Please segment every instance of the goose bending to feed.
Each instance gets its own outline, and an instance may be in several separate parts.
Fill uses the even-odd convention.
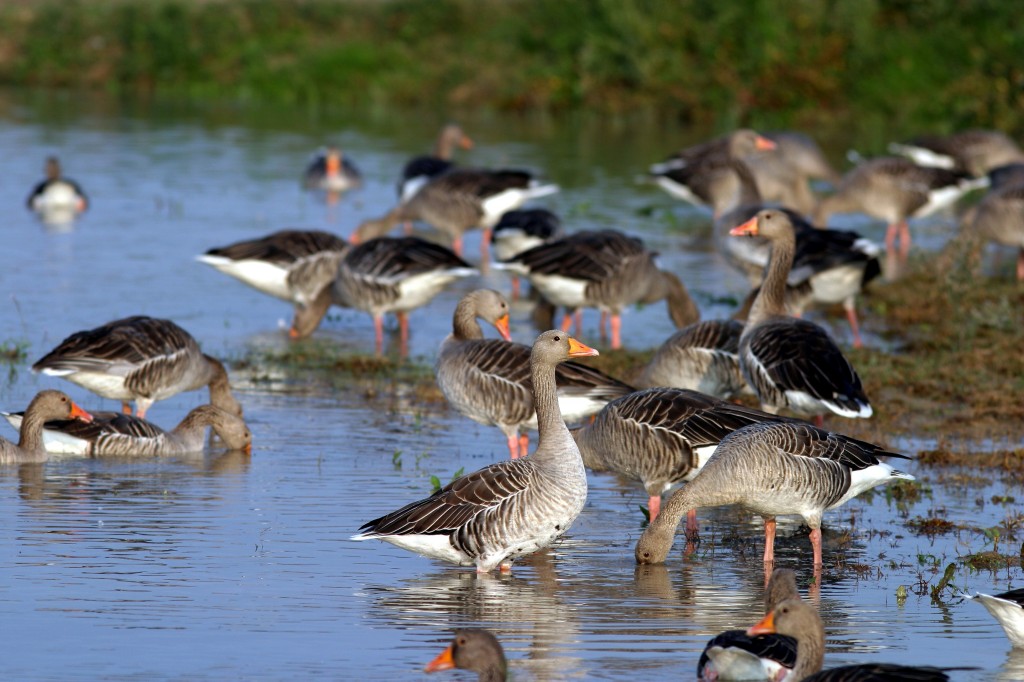
[[[835,193],[821,200],[815,210],[813,223],[820,227],[826,226],[831,215],[835,213],[860,212],[887,222],[886,244],[889,252],[895,252],[896,242],[900,242],[900,256],[905,257],[909,251],[911,240],[907,219],[925,217],[954,203],[967,192],[988,185],[988,178],[972,179],[959,172],[948,169],[920,166],[906,158],[896,157],[882,157],[865,162],[851,170],[844,176]]]
[[[990,241],[1017,248],[1016,276],[1019,281],[1024,281],[1024,183],[1006,186],[988,193],[981,201],[966,212],[963,218],[961,231],[975,241]]]
[[[89,202],[80,185],[75,181],[63,176],[60,162],[56,156],[49,156],[45,163],[45,179],[37,184],[29,195],[26,203],[30,209],[46,217],[53,218],[54,223],[63,218],[72,219],[74,215],[87,209]]]
[[[890,143],[889,152],[908,157],[917,164],[955,170],[979,177],[996,167],[1011,163],[1024,161],[1024,153],[1013,139],[1001,131],[978,129],[946,135],[923,135],[905,143]]]
[[[994,595],[990,595],[979,593],[973,596],[965,594],[966,598],[979,601],[999,623],[1014,647],[1024,648],[1024,587]]]
[[[561,230],[561,221],[557,215],[547,209],[518,209],[504,213],[492,232],[493,257],[500,262],[508,261],[519,254],[556,238]],[[520,291],[519,275],[527,275],[525,271],[518,271],[514,265],[501,266],[512,273],[512,291],[513,299],[518,298]]]
[[[652,303],[664,299],[667,303],[669,315],[676,327],[680,328],[699,319],[699,311],[677,275],[659,269],[655,260],[658,254],[647,250],[641,240],[615,230],[577,232],[564,238],[543,244],[519,254],[509,261],[511,268],[526,272],[531,283],[549,303],[568,309],[562,327],[567,330],[572,321],[568,311],[577,311],[576,332],[580,331],[580,308],[597,307],[602,313],[601,330],[604,334],[603,320],[609,315],[611,320],[611,344],[613,349],[621,348],[621,313],[624,308],[634,303]]]
[[[454,639],[446,649],[425,666],[424,671],[429,673],[452,669],[461,669],[478,673],[478,682],[506,682],[508,673],[508,667],[503,648],[495,636],[485,629],[462,629],[456,631]]]
[[[785,212],[767,209],[731,231],[734,236],[754,235],[766,237],[772,244],[769,263],[762,286],[754,302],[740,341],[740,365],[745,377],[760,399],[763,409],[773,413],[787,407],[803,416],[814,416],[820,423],[822,414],[829,411],[841,416],[866,418],[871,416],[872,408],[855,370],[825,331],[816,324],[786,315],[783,304],[785,283],[792,265],[795,238],[791,220]]]
[[[747,388],[747,384],[740,370],[738,350],[743,324],[735,320],[709,320],[688,325],[674,334],[659,346],[651,360],[645,367],[636,383],[639,388],[668,387],[689,389],[722,399],[730,398]]]
[[[317,151],[313,156],[304,173],[303,180],[305,188],[337,193],[347,191],[360,185],[362,181],[361,173],[351,161],[338,147],[332,146]]]
[[[856,664],[838,667],[823,671],[825,639],[824,626],[816,609],[811,605],[796,599],[790,599],[779,604],[761,621],[747,630],[750,636],[770,634],[788,635],[797,641],[796,660],[792,670],[785,678],[787,682],[940,682],[950,680],[946,672],[955,668],[922,667],[883,663]]]
[[[75,419],[87,422],[92,420],[92,416],[76,404],[65,393],[55,390],[43,390],[36,395],[26,409],[19,430],[19,440],[16,444],[0,437],[0,464],[44,462],[49,457],[44,444],[43,433],[44,425],[47,421],[59,419]]]
[[[573,431],[585,465],[595,471],[612,471],[641,481],[649,496],[648,505],[650,520],[657,519],[661,504],[661,495],[674,485],[694,478],[725,436],[744,426],[779,419],[761,411],[730,403],[691,390],[667,388],[652,388],[627,395],[610,402],[598,413],[593,421]],[[688,515],[688,533],[696,535],[696,509]]]
[[[207,427],[212,429],[229,449],[251,452],[251,433],[242,419],[209,404],[194,408],[170,433],[142,418],[115,412],[93,412],[91,422],[69,419],[50,420],[46,422],[43,433],[44,446],[48,452],[94,456],[99,455],[176,455],[203,451]],[[25,413],[1,413],[16,428],[20,428]]]
[[[905,455],[889,452],[875,445],[793,420],[764,422],[743,427],[723,438],[698,475],[671,497],[656,520],[649,525],[636,546],[635,557],[639,564],[664,563],[672,544],[675,532],[683,514],[700,507],[737,504],[764,518],[765,538],[764,561],[767,569],[774,560],[775,517],[779,515],[800,515],[810,528],[815,571],[819,571],[822,563],[820,520],[824,512],[838,507],[864,491],[895,479],[914,480],[912,476],[879,461],[880,456],[910,459]]]
[[[438,383],[448,402],[460,413],[481,424],[497,426],[505,434],[511,458],[526,457],[529,437],[521,431],[538,427],[538,417],[531,387],[531,348],[525,345],[511,342],[508,327],[508,303],[501,294],[493,290],[481,289],[469,293],[460,300],[453,315],[453,331],[442,343],[438,353],[435,369]],[[560,414],[570,424],[596,414],[610,401],[633,392],[633,388],[597,370],[575,362],[559,363],[555,370],[556,394]],[[505,340],[485,339],[477,318],[494,325]]]
[[[242,241],[226,246],[211,249],[196,259],[262,292],[295,305],[295,318],[289,330],[289,336],[296,339],[303,338],[312,333],[331,304],[330,286],[336,276],[341,260],[351,247],[344,239],[326,232],[313,230],[282,230],[260,238]]]
[[[134,316],[113,321],[96,328],[72,334],[32,366],[33,371],[64,378],[105,398],[121,400],[124,413],[130,413],[129,402],[136,401],[136,415],[142,418],[153,403],[181,392],[209,386],[210,403],[237,416],[242,416],[242,408],[232,394],[226,369],[219,360],[202,353],[196,340],[186,331],[172,321],[144,316]]]
[[[447,124],[441,130],[436,140],[433,155],[423,155],[414,157],[407,162],[403,169],[402,176],[398,186],[399,201],[404,204],[429,180],[454,168],[454,164],[451,160],[454,149],[458,147],[467,150],[473,148],[473,142],[463,131],[460,126],[453,124]]]
[[[710,640],[703,651],[697,666],[697,679],[722,682],[737,680],[773,682],[786,677],[795,665],[797,654],[796,640],[789,636],[770,633],[749,636],[745,630],[730,630],[721,633]],[[764,614],[771,613],[777,605],[787,600],[800,598],[796,583],[795,573],[790,569],[779,568],[774,570],[765,589],[764,602]]]
[[[560,414],[555,381],[555,366],[571,358],[598,355],[597,351],[582,344],[558,329],[540,335],[534,343],[530,358],[531,380],[538,421],[539,439],[537,449],[529,456],[497,463],[457,479],[429,497],[367,523],[353,540],[380,539],[429,557],[476,568],[481,574],[500,566],[502,571],[509,571],[515,559],[549,545],[568,530],[583,508],[587,494],[587,477],[579,451]]]

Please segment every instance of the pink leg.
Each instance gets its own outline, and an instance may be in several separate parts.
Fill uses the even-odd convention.
[[[400,356],[405,357],[408,353],[409,327],[408,315],[405,311],[396,313],[399,322],[400,330]]]
[[[697,511],[696,509],[692,509],[687,512],[686,535],[688,542],[696,542],[699,538],[699,529],[696,515]]]
[[[823,420],[823,415],[814,415],[814,423],[818,428],[822,428],[824,427]]]
[[[888,226],[885,239],[886,243],[887,252],[895,252],[895,246],[897,235],[900,229],[898,223],[893,223]]]
[[[813,551],[814,563],[816,570],[820,570],[822,562],[821,532],[820,528],[812,528],[810,534],[810,539]]]
[[[380,356],[383,352],[383,315],[374,315],[375,340],[376,352]]]
[[[453,239],[452,249],[457,255],[462,256],[462,237],[460,236]]]
[[[855,307],[851,304],[846,310],[847,317],[850,325],[853,337],[853,344],[855,348],[863,348],[863,342],[859,332],[859,327]]]
[[[526,457],[529,453],[529,435],[524,433],[520,435],[518,440],[519,452],[519,457]]]
[[[773,517],[764,519],[765,540],[764,561],[765,564],[773,564],[774,560],[774,544],[776,532],[776,519]]]
[[[653,495],[649,496],[648,507],[649,517],[649,521],[653,522],[657,517],[660,512],[661,500],[660,494],[658,495]]]
[[[567,311],[564,316],[560,329],[565,332],[569,331],[572,325],[572,317],[571,313]]]
[[[130,404],[126,402],[122,402],[122,413],[127,415],[131,415],[132,413],[132,409]]]
[[[510,574],[512,570],[512,564],[509,562],[501,562],[499,569],[502,574]]]
[[[518,300],[520,296],[520,281],[518,277],[514,276],[513,275],[511,285],[512,291],[511,293],[513,302],[514,301]]]
[[[489,262],[489,247],[491,239],[491,229],[484,229],[481,240],[481,248],[482,262]]]
[[[1018,281],[1024,281],[1024,247],[1021,247],[1018,256],[1016,270],[1016,274]]]
[[[575,327],[574,334],[577,336],[581,335],[582,331],[582,310],[578,308],[575,312]]]
[[[517,459],[519,455],[519,444],[518,437],[514,434],[508,436],[507,441],[509,451],[510,455],[510,459]]]
[[[911,244],[911,238],[907,221],[905,220],[899,224],[900,226],[901,246],[900,251],[901,256],[905,259],[909,252]]]
[[[621,348],[621,317],[617,314],[612,314],[611,319],[612,347],[613,349],[617,349]]]

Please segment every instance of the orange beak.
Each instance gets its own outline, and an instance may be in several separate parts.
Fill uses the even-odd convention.
[[[474,142],[469,137],[464,135],[459,141],[459,146],[463,149],[469,150],[473,148]]]
[[[89,423],[93,421],[93,416],[89,413],[73,402],[72,403],[70,417],[76,419]]]
[[[762,136],[758,136],[755,143],[755,147],[757,150],[764,151],[773,150],[777,148],[777,144],[771,140]]]
[[[244,446],[243,451],[246,455],[251,456],[252,452],[252,446],[251,442]]]
[[[506,341],[511,341],[509,322],[509,315],[505,313],[505,315],[495,321],[494,320],[494,325],[502,336]]]
[[[453,658],[453,645],[451,645],[424,667],[424,671],[430,673],[444,670],[455,669],[455,664]]]
[[[773,634],[776,632],[773,618],[774,612],[767,615],[759,622],[747,630],[747,635],[752,636],[766,634]]]
[[[337,154],[329,154],[326,159],[326,175],[335,176],[339,175],[341,167],[341,157]]]
[[[754,217],[742,224],[731,229],[729,234],[733,236],[754,236],[758,235],[758,231],[757,216]]]
[[[569,353],[569,357],[577,357],[598,356],[599,352],[595,349],[581,343],[575,339],[570,337],[568,340],[570,348]]]

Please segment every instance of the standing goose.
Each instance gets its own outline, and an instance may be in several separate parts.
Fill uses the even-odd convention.
[[[457,631],[451,644],[425,667],[424,671],[429,673],[452,669],[459,669],[477,672],[479,682],[505,682],[508,676],[507,661],[501,644],[493,634],[484,629],[462,629]]]
[[[648,505],[650,520],[656,519],[659,513],[662,494],[675,484],[693,479],[724,437],[738,429],[751,424],[778,420],[774,416],[749,408],[722,401],[695,391],[670,388],[652,388],[627,395],[610,402],[598,413],[593,421],[573,431],[585,465],[595,471],[612,471],[641,481],[649,496]],[[688,532],[696,534],[696,509],[688,516]]]
[[[97,328],[72,334],[32,366],[33,371],[64,378],[103,397],[121,401],[124,413],[130,413],[129,402],[136,401],[136,415],[142,418],[153,403],[181,392],[209,386],[210,403],[237,416],[242,416],[242,408],[232,395],[226,370],[219,360],[202,353],[195,338],[172,321],[144,316],[134,316],[111,322]]]
[[[636,383],[639,388],[668,387],[694,390],[718,398],[727,399],[743,391],[748,386],[740,370],[738,350],[743,324],[735,320],[709,320],[688,325],[671,336],[657,349],[654,356],[644,369]]]
[[[831,166],[814,140],[806,134],[790,131],[781,131],[764,135],[776,144],[773,150],[747,154],[743,159],[750,168],[755,179],[758,190],[764,200],[807,215],[814,209],[816,198],[810,186],[810,179],[815,178],[837,185],[841,177]]]
[[[730,231],[733,236],[753,235],[766,237],[772,244],[771,256],[762,287],[754,302],[740,341],[740,365],[744,375],[757,394],[764,410],[775,413],[786,406],[803,416],[814,416],[821,422],[821,415],[829,411],[844,417],[871,417],[872,409],[855,370],[825,331],[816,324],[786,315],[783,304],[785,282],[792,265],[795,239],[791,220],[785,212],[769,209],[760,211],[755,217]]]
[[[43,433],[44,446],[48,452],[91,456],[104,455],[175,455],[203,451],[206,428],[211,427],[229,449],[251,452],[251,433],[242,419],[210,404],[194,408],[170,433],[142,418],[114,412],[94,412],[90,422],[68,419],[51,420],[46,422]],[[16,428],[20,428],[25,413],[1,413]]]
[[[994,595],[990,595],[979,593],[973,596],[965,594],[966,598],[979,601],[999,623],[1009,639],[1013,647],[1024,648],[1024,587]]]
[[[964,215],[961,232],[977,241],[990,241],[1009,246],[1017,247],[1016,276],[1019,281],[1024,281],[1024,183],[1012,184],[990,192]]]
[[[824,625],[814,607],[797,599],[790,599],[779,604],[761,621],[747,630],[748,635],[776,634],[789,636],[797,640],[797,653],[794,667],[785,679],[789,682],[941,682],[949,680],[946,669],[878,663],[847,665],[823,671],[825,639]]]
[[[1000,131],[978,129],[965,131],[948,135],[930,135],[920,136],[906,143],[890,143],[889,152],[908,157],[917,164],[955,170],[979,177],[996,167],[1011,163],[1024,161],[1024,153],[1013,139]]]
[[[694,508],[737,504],[765,518],[765,544],[764,561],[767,568],[774,560],[775,517],[779,515],[800,515],[810,528],[815,571],[819,571],[822,563],[820,520],[825,511],[836,508],[866,490],[894,479],[914,480],[912,476],[879,461],[878,456],[909,458],[903,455],[886,451],[877,446],[793,420],[765,422],[744,427],[725,437],[697,476],[673,495],[657,519],[648,526],[637,544],[635,556],[639,564],[663,563],[672,545],[676,528],[684,514]]]
[[[795,665],[797,654],[797,641],[788,635],[768,634],[748,635],[745,630],[730,630],[721,633],[710,640],[701,655],[697,669],[697,680],[715,680],[722,682],[734,680],[757,681],[773,681],[785,678]],[[777,605],[787,600],[800,598],[796,583],[795,573],[790,569],[779,568],[774,570],[765,589],[764,602],[764,614],[771,613]]]
[[[510,571],[513,560],[549,545],[568,530],[583,508],[587,494],[587,477],[580,454],[560,414],[555,384],[555,366],[571,358],[593,356],[599,353],[558,330],[542,333],[534,343],[530,358],[531,376],[539,430],[539,441],[535,452],[527,457],[496,463],[454,481],[429,497],[413,503],[364,525],[355,540],[377,538],[429,557],[476,568],[477,572],[486,573],[499,566],[502,571]]]
[[[433,178],[452,169],[455,165],[451,160],[453,151],[456,146],[467,150],[473,148],[473,142],[457,124],[448,124],[442,128],[436,140],[433,155],[425,155],[417,156],[409,160],[404,167],[398,189],[400,203],[405,203],[425,184]]]
[[[493,290],[481,289],[467,294],[458,304],[453,316],[453,331],[441,344],[435,368],[438,383],[448,402],[460,413],[481,424],[497,426],[506,436],[511,459],[527,456],[528,436],[521,431],[539,427],[531,383],[531,349],[526,345],[510,342],[508,327],[508,303],[501,294]],[[560,413],[569,424],[596,414],[610,401],[633,392],[633,388],[585,365],[573,362],[559,363],[555,370],[556,395]],[[505,340],[485,339],[477,317],[494,325]]]
[[[0,464],[28,463],[45,462],[48,456],[43,440],[43,431],[45,422],[56,419],[76,419],[88,422],[92,420],[92,416],[77,405],[65,393],[54,390],[43,390],[35,396],[25,411],[19,431],[19,440],[16,444],[0,437]]]
[[[518,209],[505,213],[493,230],[492,240],[493,246],[493,255],[496,260],[503,263],[526,251],[549,241],[557,237],[561,228],[561,221],[557,215],[547,209]],[[515,300],[520,294],[520,276],[528,274],[525,270],[518,268],[513,264],[501,266],[512,273],[512,295]]]
[[[361,173],[350,160],[338,147],[332,146],[317,151],[313,156],[304,173],[303,182],[307,189],[321,190],[331,193],[340,193],[354,188],[360,185],[362,181]]]
[[[303,338],[312,333],[331,304],[330,285],[336,276],[341,260],[350,248],[348,241],[326,232],[311,230],[282,230],[260,238],[211,249],[196,259],[264,293],[292,303],[295,307],[295,316],[288,335],[296,339]]]

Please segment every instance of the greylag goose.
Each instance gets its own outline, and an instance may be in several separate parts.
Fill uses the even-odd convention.
[[[711,320],[691,324],[678,331],[660,345],[636,382],[638,388],[670,387],[694,390],[718,398],[727,399],[747,389],[747,384],[740,370],[738,350],[743,324],[734,320]]]
[[[790,599],[779,604],[761,621],[747,630],[748,635],[778,634],[793,637],[797,642],[797,652],[795,666],[785,679],[789,682],[940,682],[950,680],[946,669],[882,663],[859,664],[843,666],[822,671],[825,642],[824,624],[814,607],[797,599]]]
[[[332,193],[340,193],[354,188],[360,185],[362,180],[360,172],[348,157],[344,155],[340,149],[334,146],[318,150],[312,157],[304,173],[303,180],[304,186],[308,189],[321,190]]]
[[[602,334],[604,317],[610,314],[612,349],[621,348],[621,311],[633,303],[651,303],[665,299],[672,322],[680,328],[699,319],[699,311],[678,277],[657,267],[655,260],[657,254],[646,249],[642,241],[615,230],[597,231],[583,231],[538,246],[519,254],[509,261],[511,268],[524,270],[532,284],[549,303],[577,312],[576,331],[580,331],[579,310],[584,307],[598,307],[602,314]],[[572,320],[567,311],[562,327],[567,330]]]
[[[965,214],[962,221],[962,233],[974,240],[992,241],[1000,244],[1017,248],[1016,276],[1019,281],[1024,281],[1024,183],[1009,185],[990,192],[977,204],[969,209]]]
[[[1024,153],[1014,140],[1001,131],[979,129],[964,131],[948,135],[923,135],[905,143],[891,143],[888,150],[892,153],[906,156],[919,165],[943,168],[962,172],[979,177],[996,167],[1011,163],[1024,161]]]
[[[16,444],[0,437],[0,464],[44,462],[48,456],[43,440],[43,431],[45,422],[56,419],[75,419],[88,422],[92,419],[91,415],[73,402],[65,393],[54,390],[43,390],[36,395],[26,409],[19,431],[19,440]]]
[[[775,131],[763,135],[776,144],[776,152],[785,162],[807,178],[822,180],[836,186],[841,179],[841,174],[834,169],[817,143],[811,136],[801,132],[793,131]]]
[[[856,371],[824,330],[816,324],[786,315],[783,304],[785,282],[792,265],[795,239],[792,223],[785,212],[769,209],[761,211],[752,219],[732,230],[734,236],[761,235],[772,243],[771,256],[762,287],[754,302],[740,341],[740,366],[745,377],[760,399],[763,409],[773,413],[787,407],[801,415],[819,417],[829,411],[844,417],[870,418],[872,409]]]
[[[810,179],[815,178],[824,180],[835,186],[842,177],[831,167],[818,145],[806,134],[788,131],[764,134],[776,145],[774,150],[756,152],[743,157],[744,162],[750,167],[760,194],[765,201],[791,209],[803,214],[810,214],[816,203],[816,198],[810,186]]]
[[[583,508],[587,494],[587,477],[580,454],[560,414],[555,381],[555,366],[571,358],[598,355],[597,351],[582,344],[558,329],[540,335],[534,343],[530,359],[531,377],[540,438],[536,450],[527,457],[500,462],[459,478],[432,495],[365,524],[354,540],[380,539],[426,556],[465,566],[475,566],[478,572],[484,573],[500,566],[502,571],[510,571],[513,560],[549,545],[568,530]]]
[[[990,170],[987,174],[989,181],[989,189],[993,191],[1012,185],[1024,184],[1024,162],[1016,162],[999,166]]]
[[[189,333],[173,322],[144,316],[134,316],[111,322],[97,328],[72,334],[32,366],[33,371],[64,378],[103,397],[122,401],[124,413],[130,413],[129,402],[135,400],[137,416],[143,417],[152,404],[181,392],[209,386],[210,403],[237,416],[242,416],[242,408],[231,393],[227,372],[219,360],[202,353],[197,342]]]
[[[990,595],[979,593],[973,596],[965,594],[966,598],[979,601],[999,623],[1014,647],[1024,648],[1024,587],[995,595]]]
[[[745,630],[730,630],[721,633],[710,640],[702,653],[697,666],[697,679],[722,682],[736,680],[773,682],[786,677],[795,665],[797,654],[796,640],[786,635],[772,634],[748,635]],[[790,599],[799,599],[795,573],[790,569],[779,568],[774,570],[765,589],[764,602],[764,614],[771,613],[778,604]]]
[[[918,165],[908,159],[900,157],[883,157],[867,161],[852,169],[844,176],[835,193],[821,200],[815,210],[813,223],[820,227],[826,226],[831,215],[835,213],[860,212],[887,222],[886,245],[889,252],[896,252],[896,240],[900,240],[899,255],[904,258],[909,251],[911,240],[907,219],[924,217],[953,204],[967,192],[988,185],[988,178],[972,179],[957,171]]]
[[[295,307],[295,319],[288,333],[293,338],[304,338],[313,332],[331,304],[330,286],[336,276],[340,262],[351,246],[343,239],[326,232],[311,230],[282,230],[260,238],[238,242],[230,245],[211,249],[196,259],[264,293],[292,303]]]
[[[34,187],[27,200],[27,206],[38,213],[45,215],[61,214],[66,213],[71,216],[86,210],[89,202],[84,192],[79,184],[69,178],[63,176],[60,163],[57,157],[51,156],[46,159],[45,166],[45,179]]]
[[[910,459],[904,455],[888,452],[875,445],[792,420],[754,424],[739,429],[724,438],[696,477],[672,496],[657,519],[648,526],[637,544],[635,556],[639,564],[661,563],[665,561],[682,515],[695,508],[738,504],[764,518],[765,538],[764,562],[767,568],[774,560],[775,517],[779,515],[800,515],[811,529],[810,537],[816,573],[822,565],[820,521],[824,512],[838,507],[864,491],[895,479],[914,480],[912,476],[879,461],[880,456]]]
[[[627,395],[610,402],[598,413],[593,421],[573,431],[585,465],[595,471],[612,471],[641,481],[649,496],[648,505],[650,520],[657,519],[661,504],[661,495],[675,484],[693,479],[724,437],[743,426],[779,419],[760,411],[722,401],[695,391],[670,388],[652,388]],[[688,532],[696,533],[696,509],[688,518]]]
[[[424,671],[429,673],[452,669],[461,669],[478,673],[478,682],[506,682],[508,673],[508,667],[503,648],[495,636],[487,630],[479,629],[462,629],[456,631],[454,639],[446,649],[425,666]]]
[[[452,169],[454,165],[451,160],[454,148],[459,147],[467,150],[473,148],[473,142],[463,131],[460,126],[453,124],[447,124],[441,130],[436,140],[433,155],[425,155],[417,156],[409,160],[404,167],[398,187],[399,201],[404,204],[429,180]]]
[[[229,449],[251,451],[251,433],[242,419],[211,405],[204,405],[193,409],[170,433],[142,418],[114,412],[93,412],[91,422],[69,419],[50,420],[45,423],[43,434],[44,446],[48,452],[91,456],[102,455],[175,455],[203,451],[206,429],[211,427]],[[2,413],[11,425],[20,429],[24,413]]]
[[[508,304],[499,292],[481,289],[469,293],[460,300],[453,315],[453,331],[442,343],[438,353],[435,369],[438,383],[448,402],[460,413],[481,424],[498,426],[506,436],[511,459],[527,455],[529,437],[521,431],[539,427],[531,387],[531,349],[526,345],[511,342],[508,330]],[[567,361],[555,368],[556,394],[560,413],[567,422],[573,423],[594,415],[610,401],[633,392],[633,388],[585,365]],[[493,324],[506,340],[485,339],[477,318]]]
[[[524,209],[505,212],[492,232],[493,256],[499,262],[508,261],[519,254],[556,238],[561,230],[561,222],[557,215],[547,209]],[[503,267],[512,273],[512,299],[518,298],[520,291],[519,275],[525,275],[526,271],[518,271],[512,263]]]

